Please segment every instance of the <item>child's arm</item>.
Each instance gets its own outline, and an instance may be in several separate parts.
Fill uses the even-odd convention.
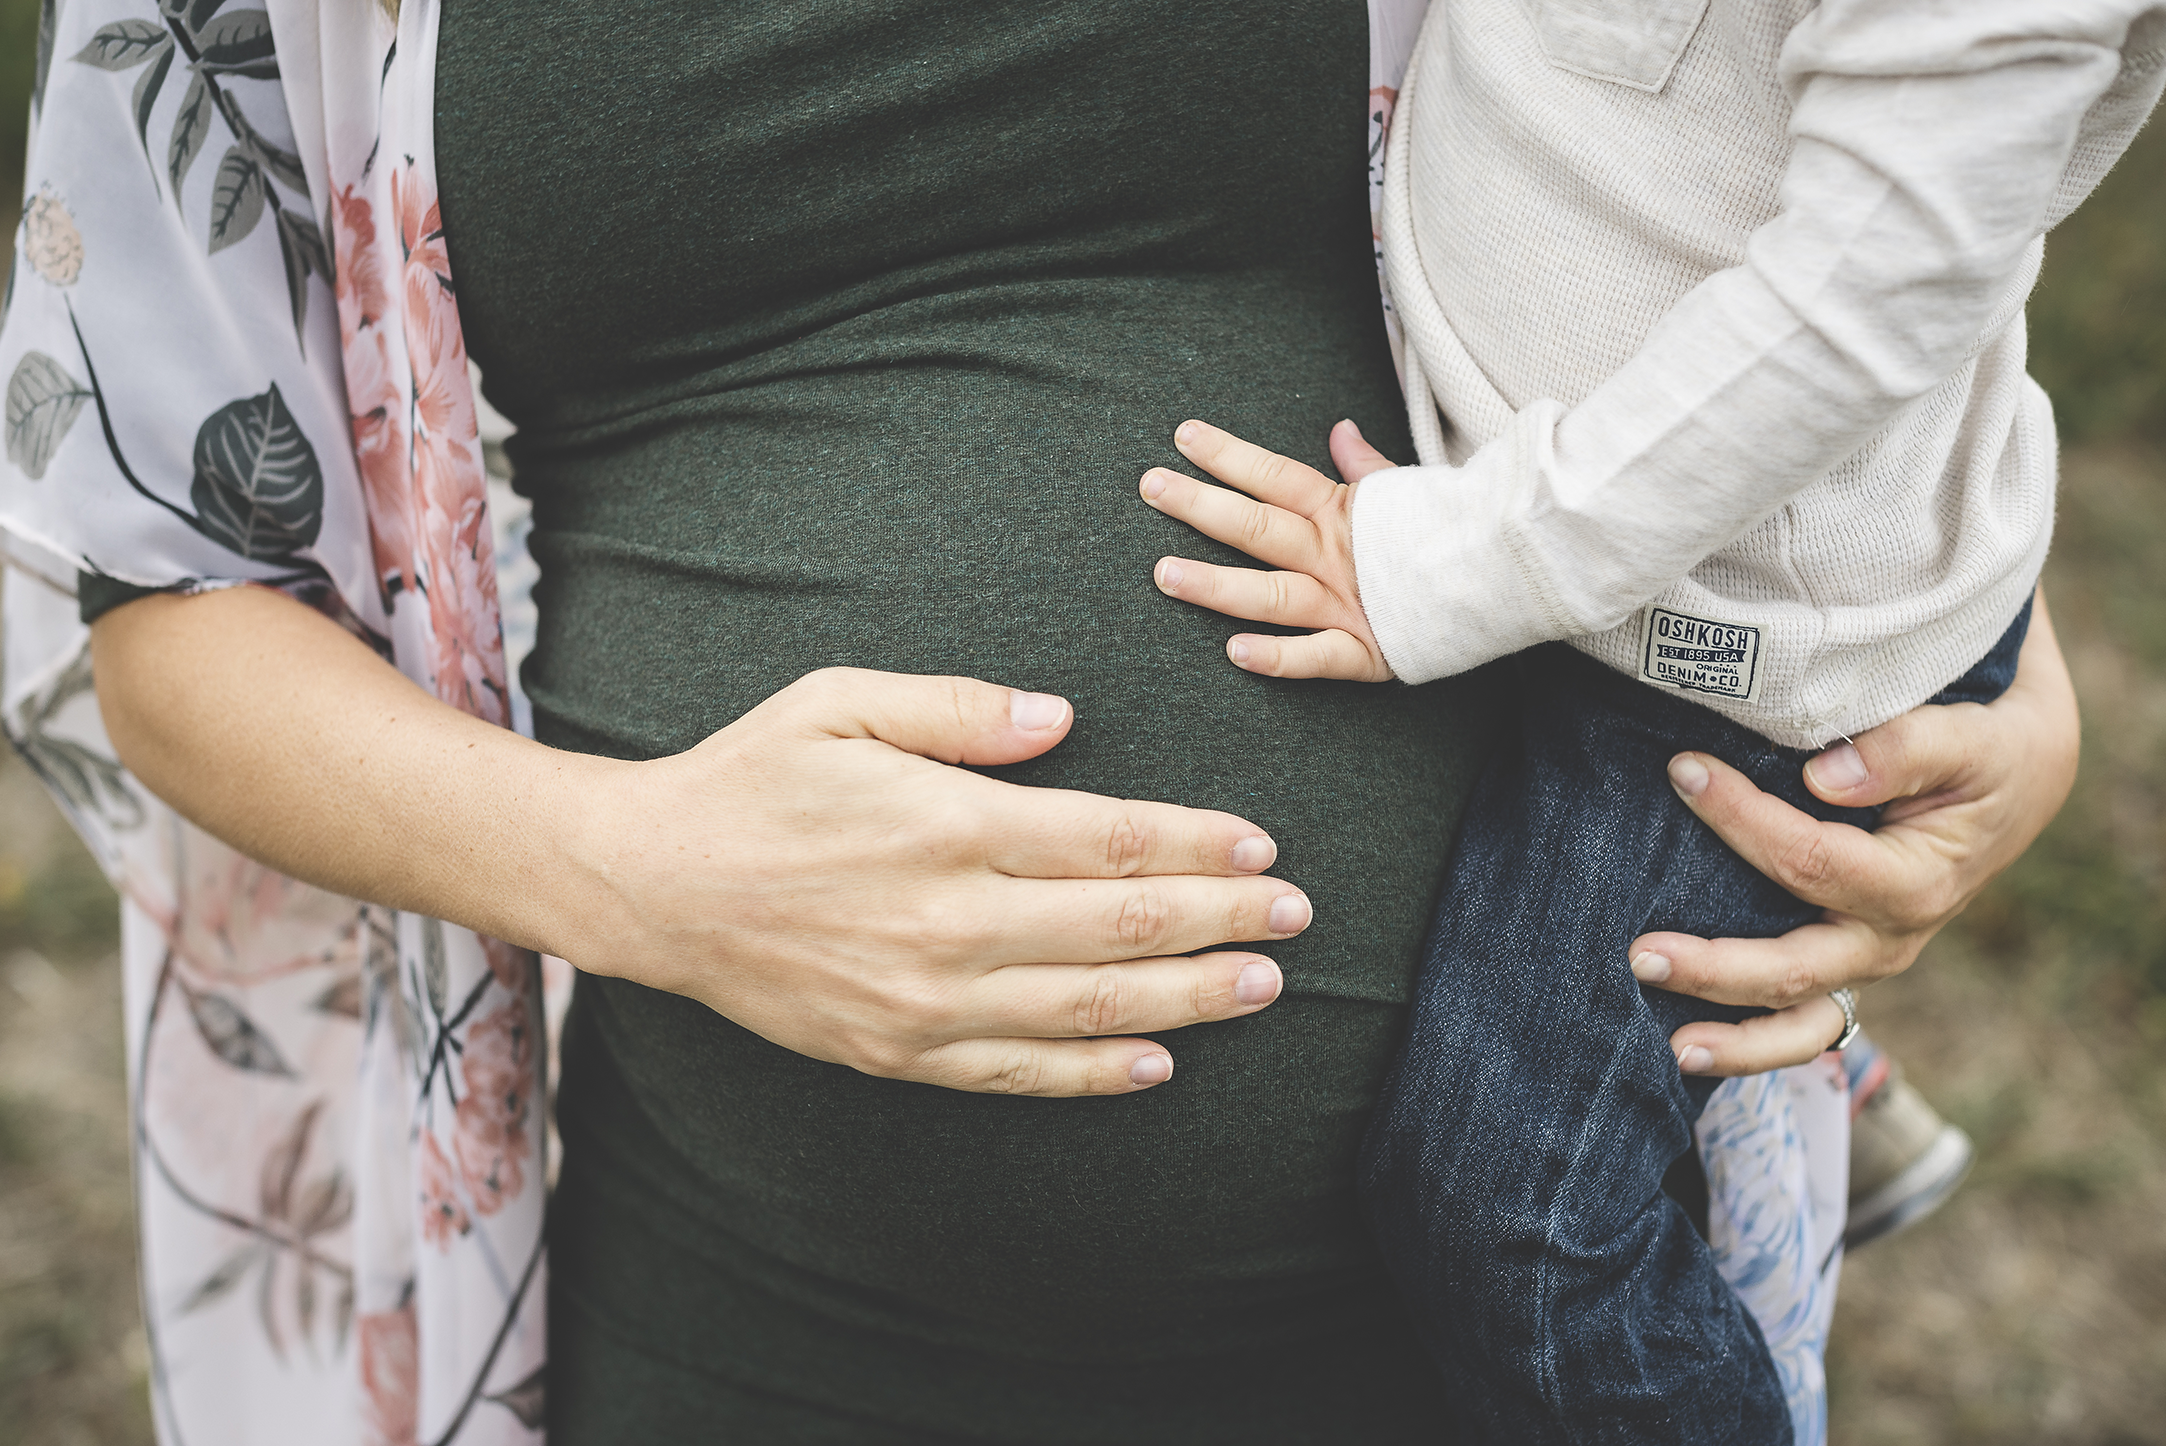
[[[1352,497],[1361,478],[1394,465],[1368,445],[1352,421],[1341,421],[1330,434],[1330,453],[1345,482],[1335,482],[1314,469],[1193,419],[1182,424],[1174,438],[1181,452],[1204,471],[1257,500],[1161,468],[1142,477],[1139,489],[1148,505],[1280,570],[1267,573],[1166,556],[1154,568],[1154,580],[1166,595],[1250,621],[1319,630],[1303,638],[1238,633],[1227,642],[1229,660],[1249,671],[1276,677],[1385,681],[1393,678],[1361,607],[1354,567],[1350,523]]]
[[[1793,141],[1773,218],[1750,233],[1739,256],[1678,299],[1626,360],[1568,407],[1538,388],[1577,389],[1538,334],[1515,335],[1496,358],[1462,355],[1466,397],[1445,404],[1467,457],[1454,466],[1439,454],[1363,485],[1356,519],[1364,613],[1381,655],[1409,682],[1450,676],[1547,641],[1606,633],[1773,515],[1963,367],[2019,311],[2044,229],[2076,203],[2117,154],[2160,94],[2165,16],[2154,0],[1966,0],[1822,0],[1788,37],[1780,61]],[[1463,296],[1434,298],[1412,243],[1395,249],[1387,226],[1385,264],[1409,327],[1422,298],[1504,307],[1475,274],[1458,277]],[[1424,147],[1418,103],[1396,120],[1394,168],[1404,181]],[[1883,549],[1868,531],[1855,544],[1861,567],[1879,568]],[[1483,362],[1521,378],[1512,397],[1495,391]],[[1978,387],[2011,385],[2009,347]],[[1644,325],[1635,299],[1614,321],[1629,334]],[[2005,439],[1962,436],[1963,455]],[[1895,566],[1885,584],[1906,589],[1916,580]],[[1458,343],[1433,356],[1414,350],[1435,371]]]

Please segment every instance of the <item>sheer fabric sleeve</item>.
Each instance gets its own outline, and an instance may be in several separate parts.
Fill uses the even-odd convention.
[[[146,0],[74,0],[48,9],[33,103],[24,206],[0,347],[6,390],[6,466],[0,469],[0,525],[22,542],[85,573],[141,587],[202,586],[246,581],[325,586],[368,605],[366,523],[348,434],[329,252],[288,122],[267,13],[200,0],[161,7]]]
[[[0,341],[7,423],[0,486],[6,649],[0,719],[121,891],[121,944],[150,1396],[160,1439],[242,1446],[361,1446],[369,1441],[529,1446],[541,1438],[546,1279],[542,1234],[546,1041],[535,957],[453,925],[338,898],[248,860],[167,810],[118,764],[100,722],[77,593],[271,584],[331,615],[440,699],[500,724],[516,717],[504,670],[492,513],[432,180],[434,0],[408,0],[398,21],[365,0],[47,0],[10,297]]]

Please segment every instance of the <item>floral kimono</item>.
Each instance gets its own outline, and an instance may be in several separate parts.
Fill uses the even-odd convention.
[[[544,1419],[547,995],[560,1004],[570,968],[509,946],[456,926],[335,896],[260,866],[189,825],[117,763],[98,715],[77,588],[274,586],[331,617],[444,702],[506,727],[528,726],[515,665],[532,633],[519,501],[491,482],[436,197],[433,132],[437,0],[408,0],[396,17],[365,0],[102,0],[43,0],[25,201],[0,348],[7,398],[0,506],[6,640],[0,719],[119,888],[146,1326],[159,1440],[227,1446],[534,1442]],[[1706,1120],[1716,1252],[1761,1321],[1799,1401],[1815,1408],[1840,1229],[1846,1125],[1840,1088],[1808,1068],[1726,1086]],[[1393,100],[1427,0],[1371,0],[1371,204]]]

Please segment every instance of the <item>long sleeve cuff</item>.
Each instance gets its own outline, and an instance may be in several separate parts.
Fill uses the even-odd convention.
[[[1369,625],[1389,665],[1404,682],[1420,683],[1460,673],[1537,644],[1582,632],[1552,588],[1547,587],[1522,525],[1538,459],[1524,454],[1543,446],[1555,422],[1555,403],[1543,403],[1524,412],[1470,467],[1409,466],[1371,474],[1356,489],[1351,521],[1357,584]]]

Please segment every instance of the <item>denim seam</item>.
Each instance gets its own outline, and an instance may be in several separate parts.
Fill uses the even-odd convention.
[[[1570,1416],[1559,1379],[1554,1340],[1551,1280],[1560,1215],[1564,1204],[1564,1191],[1560,1188],[1553,1196],[1545,1233],[1544,1251],[1537,1277],[1541,1331],[1540,1349],[1544,1397],[1552,1409],[1569,1422]],[[1564,1181],[1579,1178],[1601,1111],[1590,1110],[1583,1114]],[[1597,1098],[1607,1097],[1629,1051],[1634,1027],[1630,1025],[1621,1031],[1597,1092]],[[1575,1444],[1585,1438],[1567,1424],[1567,1434]]]

